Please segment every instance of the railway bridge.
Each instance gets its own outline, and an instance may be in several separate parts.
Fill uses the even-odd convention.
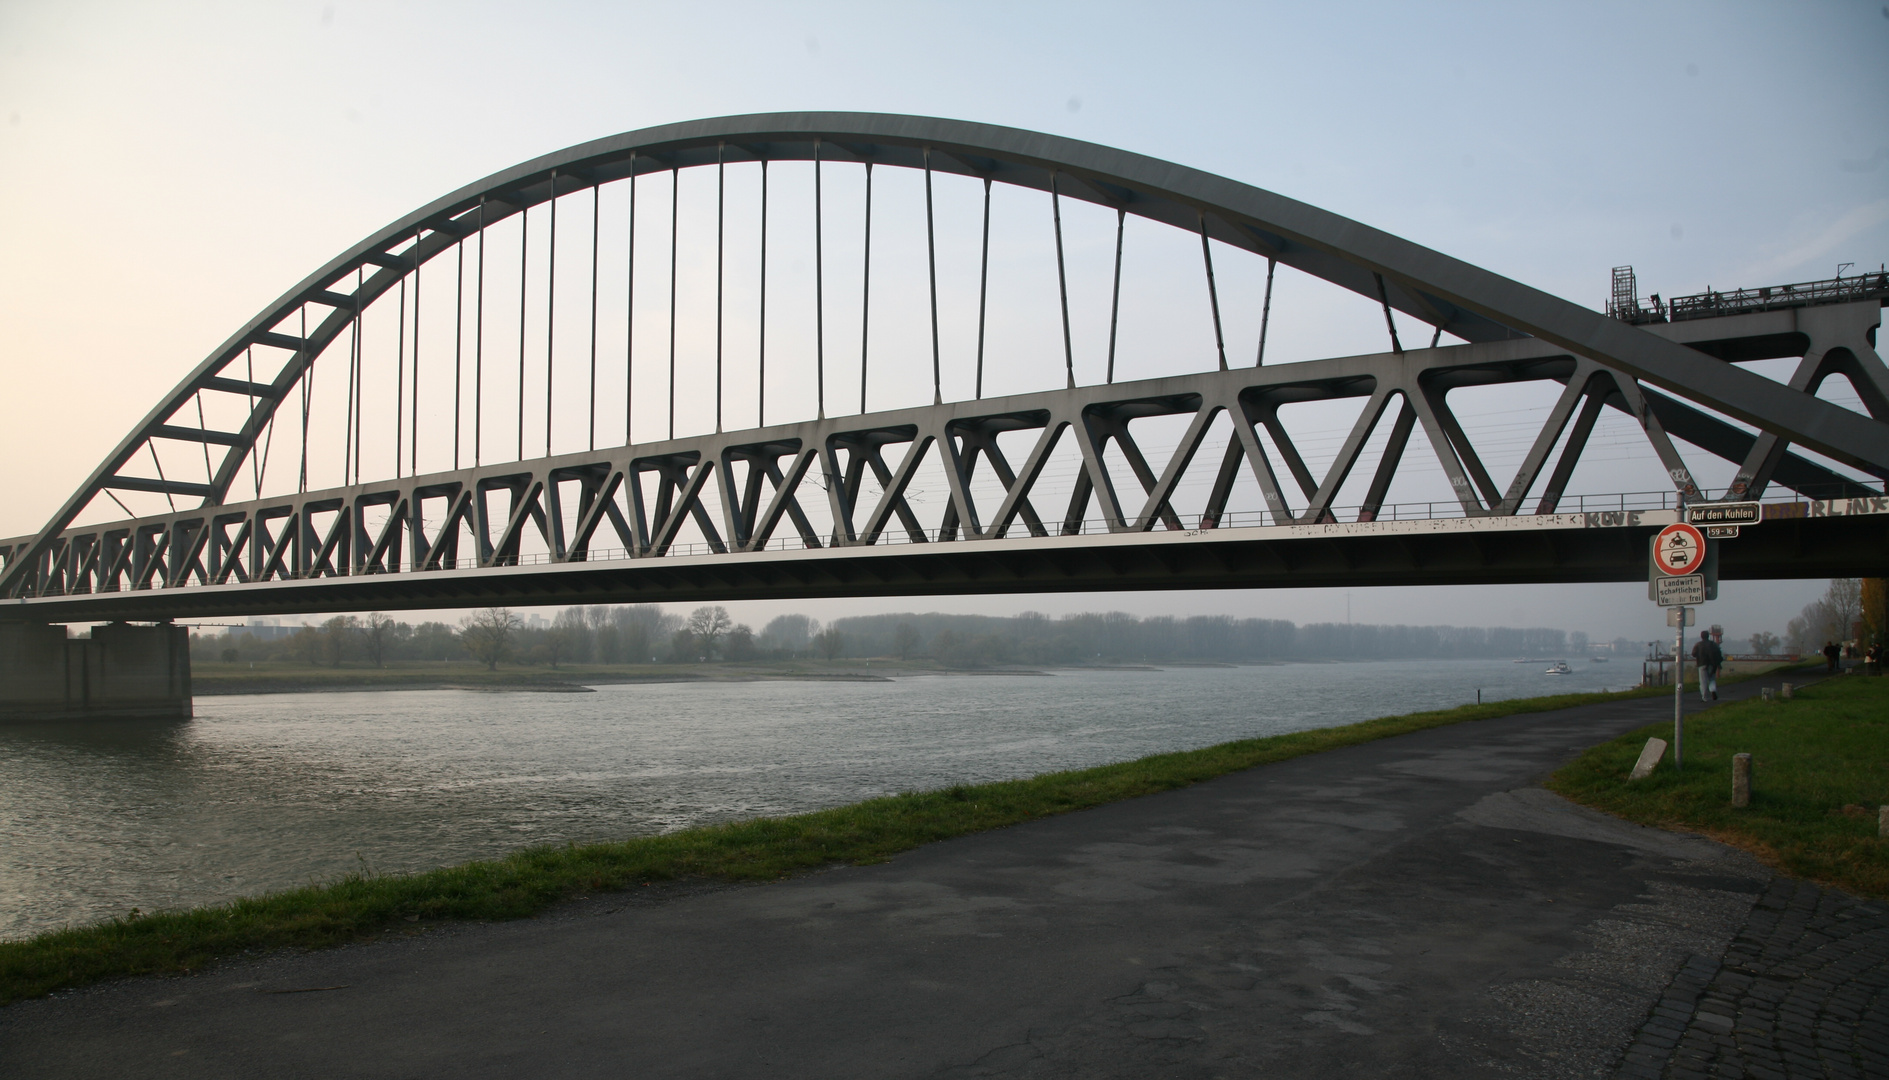
[[[695,120],[608,137],[529,161],[459,189],[379,230],[298,283],[218,346],[132,429],[36,534],[0,540],[0,659],[17,669],[70,623],[467,606],[1097,590],[1634,580],[1644,575],[1647,537],[1702,502],[1761,502],[1763,518],[1718,552],[1724,579],[1883,574],[1889,561],[1889,375],[1875,346],[1889,278],[1879,271],[1796,285],[1643,301],[1630,272],[1617,271],[1607,311],[1589,309],[1322,209],[1186,166],[1055,136],[973,123],[879,114],[792,113]],[[1310,324],[1351,345],[1321,354]]]

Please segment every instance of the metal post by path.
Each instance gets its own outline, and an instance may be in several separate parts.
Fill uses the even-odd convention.
[[[1683,727],[1684,671],[1682,650],[1684,645],[1687,607],[1673,609],[1679,614],[1676,621],[1674,654],[1675,668],[1673,759],[1676,770],[1683,767]]]

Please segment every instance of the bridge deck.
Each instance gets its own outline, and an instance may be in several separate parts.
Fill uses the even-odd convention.
[[[1198,589],[1634,581],[1645,579],[1649,537],[1679,517],[1672,509],[1290,525],[738,552],[315,578],[31,598],[0,606],[0,618],[58,621],[177,618],[529,604],[678,603],[828,597]],[[1889,545],[1889,497],[1767,504],[1767,519],[1721,547],[1720,574],[1725,579],[1855,576],[1879,572]]]

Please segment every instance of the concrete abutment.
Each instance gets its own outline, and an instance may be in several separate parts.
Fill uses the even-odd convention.
[[[89,638],[73,638],[62,624],[0,623],[0,721],[44,721],[93,718],[146,718],[187,719],[193,715],[188,630],[170,624],[146,625],[111,623],[95,627]]]

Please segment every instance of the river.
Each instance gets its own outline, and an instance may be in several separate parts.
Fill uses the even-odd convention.
[[[593,693],[382,691],[203,697],[190,722],[94,721],[0,727],[0,940],[127,913],[207,903],[334,878],[349,871],[396,872],[436,867],[542,844],[627,837],[758,815],[791,814],[895,792],[1012,778],[1472,701],[1622,687],[1638,675],[1637,665],[1581,665],[1568,677],[1543,676],[1545,664],[1498,661],[1409,662],[1056,671],[1048,675],[938,675],[873,682],[766,682],[603,685]]]

